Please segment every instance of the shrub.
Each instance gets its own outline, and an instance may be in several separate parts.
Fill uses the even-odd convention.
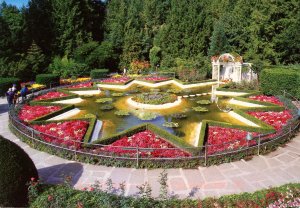
[[[108,69],[95,69],[91,71],[90,76],[92,79],[98,79],[106,77],[109,71]]]
[[[21,79],[15,78],[4,78],[0,77],[0,96],[5,95],[5,93],[8,89],[8,88],[12,87],[13,84],[17,84],[17,86],[19,86],[20,80]]]
[[[139,74],[144,72],[145,70],[150,68],[150,63],[147,61],[146,61],[135,60],[131,62],[130,65],[130,73],[133,74]]]
[[[59,75],[53,74],[40,74],[36,76],[36,82],[40,84],[44,84],[45,85],[50,86],[50,84],[59,84],[60,80],[60,79]]]
[[[87,65],[83,63],[79,63],[75,62],[76,61],[71,58],[67,58],[69,57],[65,56],[61,58],[59,57],[55,57],[53,61],[49,66],[49,71],[55,74],[57,74],[65,78],[73,76],[87,76],[89,72],[89,69]]]
[[[260,77],[261,85],[261,89],[264,94],[271,95],[279,95],[283,93],[282,91],[284,90],[296,97],[300,99],[300,73],[295,70],[280,68],[273,68],[271,69],[265,69],[261,72]]]
[[[0,162],[1,166],[0,171],[0,207],[8,207],[6,206],[15,207],[23,207],[27,205],[28,201],[28,187],[27,185],[31,178],[38,179],[38,173],[36,168],[30,157],[26,154],[24,150],[17,145],[10,141],[0,136]]]

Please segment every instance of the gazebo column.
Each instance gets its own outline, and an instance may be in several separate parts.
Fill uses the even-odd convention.
[[[218,80],[218,79],[219,71],[218,73],[219,68],[217,63],[216,62],[212,62],[212,79],[214,79]]]
[[[242,65],[239,63],[235,63],[234,66],[234,80],[232,81],[237,82],[241,82],[242,78]]]

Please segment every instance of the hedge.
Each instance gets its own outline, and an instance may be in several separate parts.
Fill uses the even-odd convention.
[[[106,77],[109,71],[108,69],[95,69],[91,71],[90,76],[92,79],[98,79]]]
[[[274,68],[270,69],[265,69],[261,72],[260,77],[260,83],[262,92],[267,95],[282,95],[284,90],[289,93],[298,98],[300,98],[300,73],[295,70],[283,68]]]
[[[13,84],[17,84],[17,87],[19,87],[20,81],[20,79],[12,77],[13,78],[6,78],[0,77],[0,96],[4,96],[6,92],[7,92],[9,88],[11,88]]]
[[[47,85],[49,88],[50,84],[51,86],[55,86],[59,85],[60,79],[59,75],[53,74],[40,74],[36,75],[36,83]]]
[[[38,178],[38,173],[36,168],[33,162],[25,151],[20,147],[16,144],[11,141],[0,136],[0,162],[1,166],[0,171],[0,207],[26,207],[28,202],[28,186],[27,184],[33,176],[37,180]]]

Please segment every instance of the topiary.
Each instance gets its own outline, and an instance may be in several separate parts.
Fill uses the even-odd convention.
[[[28,203],[28,182],[33,178],[38,179],[38,173],[36,168],[34,164],[28,155],[24,150],[14,143],[0,136],[0,162],[1,166],[0,171],[0,207],[25,207]]]

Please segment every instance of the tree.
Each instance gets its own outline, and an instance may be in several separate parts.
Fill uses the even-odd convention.
[[[209,56],[218,55],[222,54],[223,53],[228,52],[229,48],[227,37],[226,38],[223,22],[221,21],[219,21],[215,24],[214,29],[212,36],[208,53]]]
[[[160,62],[161,58],[161,48],[156,46],[153,46],[150,51],[149,58],[150,58],[150,62],[152,67],[156,67]]]
[[[34,41],[28,50],[26,56],[25,61],[27,65],[28,71],[31,71],[28,74],[32,80],[34,79],[37,74],[45,72],[45,56],[40,48]]]
[[[55,54],[56,51],[53,50],[54,43],[55,39],[54,32],[54,24],[52,20],[52,8],[51,1],[47,0],[31,0],[28,4],[28,8],[25,12],[25,18],[28,29],[28,33],[31,42],[33,41],[38,45],[39,45],[44,53],[48,56]]]
[[[69,55],[73,52],[76,47],[82,44],[91,40],[91,34],[86,31],[84,27],[84,20],[79,5],[80,1],[74,0],[52,0],[52,9],[53,7],[52,16],[54,24],[54,28],[56,39],[56,47],[59,54],[64,55],[64,54]]]
[[[84,76],[89,75],[90,70],[89,69],[86,64],[82,63],[76,63],[72,58],[68,58],[65,54],[65,56],[61,58],[59,57],[55,57],[51,64],[49,66],[49,71],[52,73],[57,74],[63,77],[80,76]]]

